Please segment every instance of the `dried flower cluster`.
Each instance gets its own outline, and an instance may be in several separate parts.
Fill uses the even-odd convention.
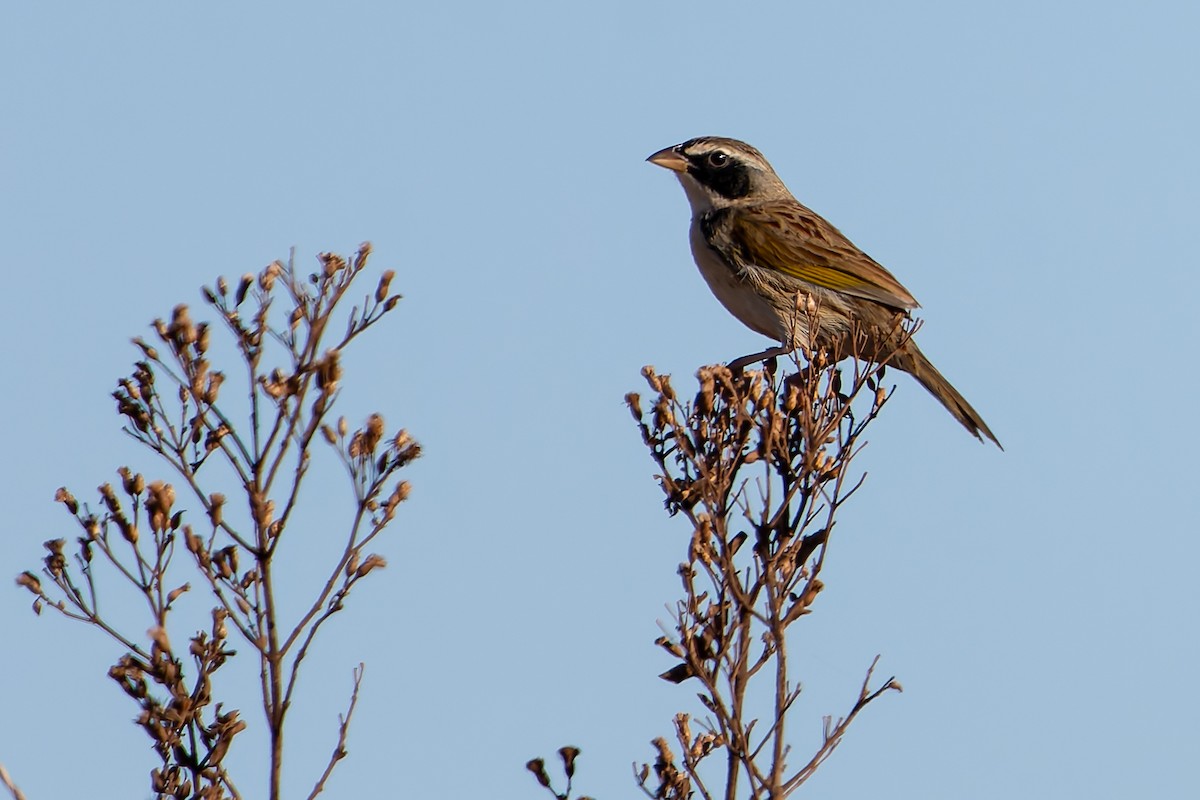
[[[777,375],[772,361],[766,371],[733,372],[721,365],[698,370],[698,389],[690,401],[681,400],[669,377],[647,368],[642,372],[655,397],[647,411],[638,393],[627,394],[627,402],[657,466],[669,513],[685,515],[692,528],[685,561],[678,566],[683,593],[674,610],[674,631],[656,642],[679,663],[660,676],[673,683],[694,682],[707,715],[702,722],[680,712],[673,721],[677,756],[666,738],[655,739],[656,761],[634,770],[645,795],[661,800],[733,798],[743,791],[750,798],[784,798],[801,785],[832,752],[857,714],[885,691],[901,689],[894,679],[870,689],[873,664],[850,711],[840,719],[827,718],[817,753],[800,765],[790,763],[788,712],[800,694],[800,685],[789,673],[788,629],[810,612],[824,585],[820,577],[837,511],[863,482],[851,477],[850,463],[861,448],[862,433],[890,396],[881,385],[888,353],[815,352],[791,374]],[[749,698],[764,693],[771,698],[768,718],[760,718]]]
[[[270,736],[269,797],[280,797],[283,733],[301,665],[320,627],[340,610],[356,583],[387,562],[365,549],[393,519],[411,487],[395,473],[420,455],[420,446],[403,430],[388,436],[382,416],[373,413],[362,428],[352,431],[344,418],[330,421],[342,378],[341,355],[350,343],[395,307],[400,296],[388,293],[394,273],[385,271],[373,293],[346,315],[344,332],[332,333],[335,311],[366,267],[371,248],[365,244],[352,259],[322,253],[318,272],[304,277],[290,264],[275,262],[256,275],[244,275],[232,289],[223,277],[202,291],[239,356],[249,383],[228,406],[221,399],[226,374],[209,361],[213,325],[193,322],[188,306],[176,306],[169,321],[154,322],[157,343],[134,339],[143,356],[113,394],[129,435],[165,460],[186,495],[203,509],[202,521],[185,522],[174,485],[120,468],[120,489],[105,483],[93,508],[62,487],[55,496],[81,528],[73,563],[66,555],[66,539],[48,541],[41,575],[27,570],[16,581],[35,595],[34,610],[48,607],[107,632],[127,651],[108,673],[141,708],[136,722],[147,732],[162,763],[150,775],[156,797],[215,799],[241,796],[223,763],[232,741],[247,725],[238,710],[225,710],[213,695],[213,675],[235,655],[230,637],[246,642],[257,656],[266,726]],[[274,558],[292,519],[318,434],[338,455],[349,475],[357,509],[346,530],[344,548],[299,620],[281,619]],[[148,603],[151,625],[144,638],[99,611],[100,584],[114,576],[133,586]],[[190,637],[184,650],[175,649],[169,634],[171,608],[196,583],[214,598],[210,627]],[[345,739],[363,675],[360,665],[331,760],[309,796],[319,795],[335,765],[345,754]],[[192,579],[180,582],[174,575],[185,568]],[[234,514],[227,498],[241,495]],[[180,551],[187,563],[173,566]]]
[[[558,800],[569,800],[571,796],[572,785],[576,769],[576,760],[581,752],[578,748],[571,746],[560,747],[558,752],[566,779],[566,784],[562,793],[556,790],[546,768],[543,758],[534,758],[526,763],[526,769],[532,773],[540,786],[546,789]],[[581,796],[575,800],[591,800],[591,797]]]
[[[667,737],[654,738],[655,761],[634,767],[635,778],[643,793],[654,800],[735,800],[740,794],[758,800],[782,800],[804,783],[837,747],[856,715],[887,691],[903,691],[895,678],[871,688],[877,657],[868,670],[853,705],[843,718],[825,717],[817,751],[801,765],[790,764],[788,715],[802,689],[789,673],[788,644],[790,627],[809,614],[824,585],[820,577],[838,510],[863,483],[851,477],[850,463],[862,448],[862,434],[891,396],[882,385],[887,361],[896,350],[868,350],[871,342],[887,341],[899,349],[917,326],[909,324],[886,337],[852,334],[845,339],[860,350],[850,352],[802,350],[793,373],[778,376],[776,359],[768,360],[766,370],[746,373],[719,365],[698,370],[698,389],[689,401],[680,398],[669,377],[646,367],[642,374],[655,396],[648,411],[636,392],[625,399],[657,466],[668,513],[686,517],[691,529],[684,561],[678,565],[683,597],[674,605],[674,631],[655,642],[678,662],[659,676],[672,683],[693,682],[706,713],[702,721],[683,711],[674,717],[674,751]],[[570,780],[563,794],[554,791],[542,759],[533,759],[526,766],[559,800],[570,800]],[[568,778],[573,776],[577,748],[563,748],[570,753]],[[765,718],[753,698],[769,696]],[[818,308],[797,309],[814,316]]]

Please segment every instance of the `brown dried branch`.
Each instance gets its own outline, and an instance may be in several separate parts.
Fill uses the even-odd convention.
[[[832,717],[826,716],[824,720],[823,739],[822,745],[806,765],[783,783],[782,789],[785,796],[807,780],[838,746],[855,716],[870,703],[888,691],[903,692],[901,685],[893,676],[874,690],[870,689],[870,681],[881,656],[877,655],[872,662],[862,684],[859,696],[848,714],[835,722]]]
[[[570,800],[573,782],[576,770],[576,761],[581,752],[579,748],[571,746],[565,746],[558,749],[558,753],[566,779],[566,787],[561,793],[554,789],[553,782],[546,769],[544,758],[534,758],[526,763],[526,769],[533,774],[537,782],[558,800]],[[574,800],[592,800],[586,796],[579,796]]]
[[[392,522],[410,487],[394,474],[420,455],[420,448],[404,431],[386,437],[382,417],[376,414],[347,442],[345,420],[338,421],[341,439],[326,432],[342,385],[342,351],[396,306],[400,296],[389,293],[394,273],[387,270],[362,305],[347,313],[344,334],[327,337],[341,302],[367,266],[371,248],[364,244],[352,259],[322,253],[317,271],[305,277],[293,265],[274,262],[256,275],[244,275],[233,290],[223,277],[202,292],[221,325],[193,321],[189,307],[177,305],[168,319],[154,321],[155,345],[135,338],[142,357],[112,393],[127,433],[161,458],[201,506],[210,526],[205,536],[183,522],[173,485],[122,468],[120,490],[104,483],[95,511],[61,488],[56,496],[83,530],[72,567],[63,538],[47,542],[42,577],[29,570],[16,581],[34,595],[34,611],[47,607],[105,631],[127,651],[109,673],[141,710],[138,720],[163,763],[151,775],[152,790],[161,797],[217,799],[240,796],[223,764],[234,738],[247,727],[237,710],[225,711],[212,694],[213,675],[236,654],[227,641],[230,630],[252,648],[257,660],[271,751],[268,759],[270,798],[280,797],[283,732],[301,667],[318,630],[344,605],[356,583],[387,563],[364,549]],[[339,446],[339,456],[350,473],[356,507],[343,550],[299,621],[281,619],[274,556],[287,531],[311,461],[313,439],[318,433]],[[174,604],[191,590],[195,575],[217,601],[210,630],[190,636],[185,652],[174,649],[169,631]],[[107,618],[100,609],[102,573],[131,585],[144,599],[151,622],[146,638]],[[247,391],[228,404],[220,400],[227,373],[216,368],[209,351],[214,329],[226,331],[240,360]],[[345,738],[362,679],[359,667],[349,710],[341,723],[339,747],[313,793],[317,794],[344,753]],[[190,558],[192,580],[175,579],[174,556],[180,541]],[[225,511],[240,490],[249,518],[232,522]],[[214,455],[234,480],[215,492],[223,471],[207,466]]]
[[[853,476],[850,463],[861,450],[863,432],[891,395],[881,384],[890,352],[806,352],[791,374],[778,374],[772,361],[766,371],[734,372],[722,366],[700,368],[696,393],[685,401],[669,379],[648,367],[642,372],[655,397],[648,411],[634,392],[626,400],[657,466],[668,512],[686,517],[692,530],[685,561],[678,568],[683,595],[674,607],[673,632],[656,642],[678,662],[661,677],[675,683],[695,680],[708,717],[694,733],[690,714],[676,716],[674,739],[684,755],[677,759],[665,738],[655,740],[656,761],[634,771],[645,795],[660,800],[697,796],[731,800],[744,788],[752,798],[783,798],[799,787],[833,751],[858,713],[886,690],[900,688],[892,679],[873,692],[868,687],[874,664],[853,709],[835,724],[830,720],[816,754],[799,770],[789,770],[788,715],[802,691],[790,672],[789,629],[811,611],[825,584],[821,578],[839,509],[860,489],[864,476]],[[721,789],[705,781],[712,754],[723,753]],[[768,717],[749,700],[760,683],[768,685],[771,699]],[[851,335],[848,342],[904,341],[903,337]]]
[[[309,796],[308,800],[312,800],[324,790],[325,784],[338,762],[347,756],[346,744],[349,727],[358,701],[361,684],[365,668],[364,664],[360,663],[353,673],[354,683],[347,711],[344,715],[339,715],[339,737],[328,764]]]
[[[16,786],[3,764],[0,764],[0,781],[9,791],[14,800],[26,800],[24,793]]]

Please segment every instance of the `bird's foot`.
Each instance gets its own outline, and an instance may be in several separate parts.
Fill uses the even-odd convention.
[[[771,359],[791,353],[793,348],[784,345],[780,345],[760,352],[740,357],[729,363],[728,368],[735,373],[740,371],[750,364]]]

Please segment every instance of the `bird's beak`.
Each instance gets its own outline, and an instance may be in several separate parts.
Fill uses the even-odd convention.
[[[647,158],[648,162],[668,169],[676,172],[683,173],[687,171],[689,163],[674,147],[668,147],[653,154]]]

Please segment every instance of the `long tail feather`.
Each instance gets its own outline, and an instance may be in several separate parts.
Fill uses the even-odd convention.
[[[910,373],[923,386],[944,405],[947,410],[971,433],[982,441],[985,436],[1003,450],[1002,446],[979,414],[936,368],[911,340],[889,363],[893,366]]]

